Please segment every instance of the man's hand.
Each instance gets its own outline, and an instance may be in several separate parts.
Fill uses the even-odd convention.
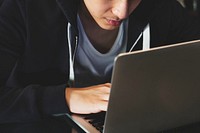
[[[105,83],[107,84],[102,84],[88,87],[82,88],[66,88],[65,94],[66,92],[66,97],[67,103],[71,112],[74,113],[84,114],[95,113],[102,111],[106,111],[107,109],[110,92],[111,84],[109,83]]]

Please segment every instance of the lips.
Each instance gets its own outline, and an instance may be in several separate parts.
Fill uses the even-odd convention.
[[[114,26],[119,26],[121,23],[121,21],[117,20],[107,20],[108,24]]]

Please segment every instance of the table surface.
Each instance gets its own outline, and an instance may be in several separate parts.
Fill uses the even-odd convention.
[[[0,133],[71,133],[71,128],[66,121],[52,118],[48,118],[40,121],[23,123],[14,123],[4,124],[0,124]],[[200,122],[196,123],[173,129],[172,129],[166,131],[161,132],[163,133],[199,133],[200,131]]]

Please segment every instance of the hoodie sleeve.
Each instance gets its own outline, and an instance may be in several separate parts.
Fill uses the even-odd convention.
[[[65,97],[65,92],[66,84],[51,86],[44,86],[32,84],[28,85],[24,87],[12,87],[6,84],[7,80],[8,80],[10,75],[18,60],[23,53],[26,40],[27,36],[26,35],[26,26],[25,22],[26,20],[25,5],[27,1],[21,0],[4,0],[1,6],[0,11],[0,62],[1,60],[0,69],[0,123],[33,121],[40,119],[49,115],[60,113],[65,113],[69,112],[66,102]]]

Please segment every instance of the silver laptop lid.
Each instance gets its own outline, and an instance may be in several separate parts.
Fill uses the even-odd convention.
[[[198,121],[200,121],[200,40],[194,41],[156,48],[144,51],[122,54],[117,57],[114,67],[112,82],[112,86],[108,109],[106,116],[105,128],[104,133],[140,132],[140,133],[147,132],[155,132],[180,126]]]

